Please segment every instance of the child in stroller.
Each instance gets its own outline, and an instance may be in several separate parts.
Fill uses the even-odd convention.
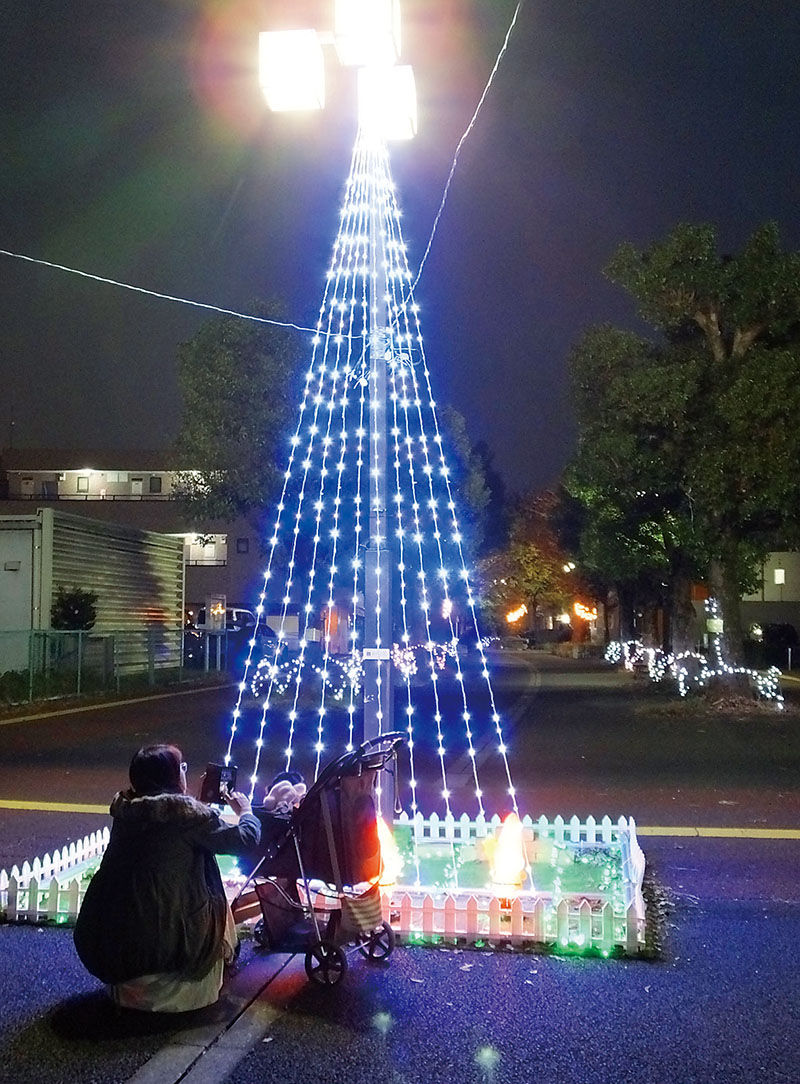
[[[352,944],[370,959],[386,959],[394,949],[394,931],[382,917],[379,881],[381,862],[375,801],[375,778],[396,756],[396,750],[405,735],[393,732],[370,740],[327,765],[307,794],[300,773],[281,772],[271,783],[264,806],[252,809],[263,827],[260,848],[239,865],[249,877],[232,906],[238,923],[261,913],[253,934],[259,944],[275,952],[305,952],[306,972],[312,980],[326,986],[340,982],[348,964],[343,945]]]

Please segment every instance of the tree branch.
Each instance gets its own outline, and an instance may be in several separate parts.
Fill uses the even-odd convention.
[[[766,328],[766,324],[757,324],[745,329],[736,328],[734,335],[732,350],[732,357],[741,357]]]
[[[693,318],[703,331],[711,349],[715,361],[721,363],[725,361],[725,349],[721,331],[719,325],[718,311],[712,308],[705,312],[699,309],[693,314]]]

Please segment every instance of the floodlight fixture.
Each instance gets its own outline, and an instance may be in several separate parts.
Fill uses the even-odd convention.
[[[323,109],[325,101],[324,61],[321,42],[315,30],[262,31],[259,37],[259,81],[269,108],[274,111],[305,111]]]
[[[338,55],[342,65],[359,67],[396,64],[400,55],[400,0],[335,0],[334,37]]]
[[[368,133],[386,141],[411,140],[417,132],[417,110],[415,80],[411,66],[361,68],[358,73],[359,113],[359,123]]]

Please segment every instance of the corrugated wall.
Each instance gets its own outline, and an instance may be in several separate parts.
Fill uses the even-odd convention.
[[[178,538],[94,521],[49,510],[52,515],[52,597],[60,587],[82,589],[97,593],[97,619],[93,633],[112,632],[129,634],[118,637],[118,653],[122,653],[125,663],[132,665],[149,652],[155,655],[155,665],[169,665],[178,662],[180,647],[180,635],[184,622],[184,564],[183,541]]]

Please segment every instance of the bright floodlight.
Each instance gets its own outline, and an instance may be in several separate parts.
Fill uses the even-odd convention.
[[[322,109],[325,103],[324,82],[324,62],[321,44],[315,30],[291,30],[287,31],[261,32],[259,40],[259,81],[270,109],[274,111],[305,110]]]
[[[413,71],[409,66],[363,68],[359,70],[359,120],[362,128],[386,141],[405,140],[413,138],[417,129],[416,92]]]
[[[392,65],[400,58],[400,15],[399,0],[336,0],[334,36],[339,59],[343,65],[360,67],[379,64]]]

